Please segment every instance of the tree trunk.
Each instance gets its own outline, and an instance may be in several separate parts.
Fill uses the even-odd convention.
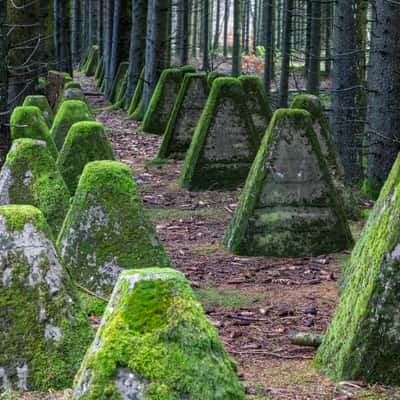
[[[162,71],[166,66],[166,55],[169,39],[168,33],[169,7],[169,1],[161,0],[149,0],[148,3],[147,28],[146,47],[145,59],[146,59],[144,84],[143,93],[143,102],[144,110],[146,110],[153,94],[154,90]]]
[[[284,108],[288,106],[289,73],[290,61],[292,28],[293,2],[293,0],[284,0],[284,6],[283,11],[284,19],[282,37],[282,62],[281,67],[280,90],[280,102],[279,100],[280,107]]]
[[[0,0],[0,58],[2,61],[0,64],[0,164],[2,164],[9,149],[10,141],[9,129],[7,125],[9,120],[8,97],[8,45],[7,30],[8,32],[7,23],[7,0]]]
[[[208,72],[209,68],[209,0],[203,0],[203,21],[202,28],[203,32],[202,43],[203,63],[203,67],[202,69],[207,72]]]
[[[72,21],[71,28],[72,26],[71,38],[71,42],[72,60],[74,64],[78,64],[80,61],[82,53],[81,43],[81,37],[82,33],[81,29],[82,25],[81,14],[81,6],[79,0],[72,0]]]
[[[368,79],[368,110],[366,131],[368,135],[368,160],[366,188],[368,193],[373,197],[377,197],[382,186],[385,181],[400,150],[400,114],[399,110],[400,84],[400,7],[399,3],[382,0],[376,0],[375,21],[374,20],[370,55]]]
[[[215,24],[214,41],[213,48],[215,52],[217,50],[219,46],[220,30],[221,10],[221,0],[217,0],[216,5],[216,13]]]
[[[275,8],[274,4],[275,0],[263,0],[264,6],[264,12],[263,10],[264,18],[264,22],[263,24],[265,32],[264,32],[265,54],[264,77],[264,86],[267,94],[269,95],[271,88],[271,84],[273,77],[274,50],[273,36],[274,22],[274,12]]]
[[[69,2],[62,0],[54,0],[55,4],[54,6],[55,12],[55,28],[56,46],[57,70],[68,73],[72,75],[72,68],[71,49],[70,40],[71,36],[70,33]]]
[[[322,18],[321,0],[311,0],[311,30],[310,47],[309,64],[309,68],[307,76],[307,92],[315,95],[319,95],[320,81],[320,64],[321,42],[321,16]]]
[[[236,77],[240,75],[241,71],[241,48],[240,43],[241,21],[241,0],[233,0],[234,7],[233,14],[234,19],[233,22],[233,43],[232,66],[232,76]]]
[[[130,52],[127,88],[125,97],[127,102],[129,102],[133,95],[140,77],[141,72],[144,66],[145,60],[146,34],[147,25],[146,27],[148,0],[132,0],[132,24],[131,35]]]
[[[230,1],[231,0],[225,0],[224,22],[224,39],[223,56],[226,58],[228,55],[228,35],[229,21]]]
[[[347,0],[336,0],[336,8],[334,24],[335,28],[334,34],[333,53],[332,90],[332,108],[331,123],[333,136],[344,168],[345,178],[348,183],[355,183],[360,181],[362,175],[361,162],[361,144],[357,135],[358,130],[360,125],[356,100],[360,87],[360,78],[357,67],[358,49],[355,43],[355,30],[354,5]]]

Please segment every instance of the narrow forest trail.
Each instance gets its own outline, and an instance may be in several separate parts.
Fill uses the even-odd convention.
[[[321,377],[313,369],[311,363],[315,352],[313,348],[295,346],[290,343],[289,336],[298,331],[323,333],[331,317],[337,301],[337,281],[339,266],[334,255],[316,258],[286,259],[254,258],[236,257],[226,252],[222,245],[223,235],[241,191],[229,192],[214,191],[206,192],[189,192],[178,187],[176,182],[180,172],[181,162],[169,161],[163,165],[148,164],[156,157],[161,137],[140,134],[136,122],[128,120],[124,110],[104,110],[109,104],[102,95],[87,97],[98,118],[107,128],[117,159],[129,165],[132,169],[147,211],[176,269],[183,272],[191,282],[210,319],[218,329],[226,348],[237,362],[240,376],[248,388],[248,392],[253,399],[344,399],[332,383]],[[77,74],[76,78],[85,92],[97,93],[94,80]]]

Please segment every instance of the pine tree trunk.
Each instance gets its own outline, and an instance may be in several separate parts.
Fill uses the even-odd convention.
[[[145,59],[146,37],[146,33],[147,25],[146,27],[148,2],[147,0],[132,0],[132,24],[131,35],[130,50],[129,65],[127,87],[125,98],[127,102],[132,98],[142,70],[144,66]]]
[[[203,32],[202,43],[203,65],[202,69],[207,72],[209,71],[209,0],[203,0],[203,21],[202,28]]]
[[[111,64],[112,37],[113,33],[113,18],[114,4],[114,0],[104,0],[105,4],[104,16],[105,18],[105,29],[104,48],[103,57],[105,65],[105,75],[104,92],[107,93],[111,90],[113,79],[110,68]]]
[[[322,13],[321,4],[321,0],[311,0],[311,28],[310,47],[309,64],[309,68],[307,76],[307,92],[315,95],[319,95],[320,81],[320,64],[321,42],[321,19]]]
[[[213,48],[215,52],[217,50],[219,46],[220,28],[220,22],[221,16],[220,18],[221,12],[221,0],[217,0],[216,5],[216,13],[215,24],[214,41]]]
[[[70,17],[69,2],[62,0],[55,0],[55,7],[54,5],[55,12],[55,26],[56,48],[57,70],[71,74],[72,74],[71,43],[70,42],[71,37],[70,32]]]
[[[224,22],[224,39],[223,56],[226,58],[228,55],[228,34],[229,22],[230,0],[225,0]]]
[[[7,16],[7,0],[0,0],[0,58],[2,61],[0,64],[0,163],[2,164],[8,151],[10,142],[9,129],[7,125],[9,120],[8,103],[8,59]]]
[[[236,77],[240,75],[241,71],[241,48],[240,43],[241,21],[241,0],[233,0],[234,7],[233,14],[234,19],[233,22],[233,43],[232,66],[232,76]]]
[[[193,58],[197,58],[198,37],[198,28],[199,10],[200,6],[199,5],[199,0],[193,0],[192,3],[192,33],[192,56]]]
[[[263,0],[264,5],[263,10],[264,18],[264,22],[263,24],[265,32],[264,32],[265,54],[264,77],[264,86],[267,94],[269,95],[271,88],[271,84],[273,77],[274,50],[273,36],[274,24],[274,14],[275,6],[274,4],[275,0]]]
[[[368,147],[367,190],[371,196],[376,197],[388,175],[400,149],[400,114],[398,106],[400,95],[400,5],[396,2],[391,2],[384,0],[376,0],[375,20],[373,26],[372,39],[369,64],[368,83],[368,107],[366,131],[368,135]]]
[[[291,46],[292,26],[293,4],[293,0],[284,0],[284,5],[283,12],[284,18],[283,29],[282,36],[283,34],[282,43],[282,62],[281,67],[280,90],[280,102],[279,100],[280,107],[284,108],[288,106],[289,75],[290,62]]]
[[[82,53],[81,44],[81,34],[82,36],[81,28],[82,24],[81,13],[81,6],[79,0],[72,0],[72,22],[71,43],[72,59],[74,64],[78,64],[80,61]]]

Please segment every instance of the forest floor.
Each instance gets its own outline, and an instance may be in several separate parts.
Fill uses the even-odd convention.
[[[161,138],[156,136],[140,134],[136,121],[128,121],[126,111],[105,109],[110,104],[100,95],[90,95],[88,100],[97,112],[97,119],[107,127],[117,159],[129,165],[132,169],[147,211],[176,269],[184,273],[191,283],[209,318],[216,327],[226,348],[238,365],[239,375],[246,387],[251,400],[276,399],[282,400],[363,399],[400,399],[400,391],[379,386],[369,386],[359,382],[345,382],[335,384],[321,376],[313,369],[312,362],[315,352],[314,348],[296,346],[290,343],[290,336],[297,332],[324,332],[333,314],[337,301],[337,280],[341,264],[349,256],[348,252],[312,258],[284,259],[236,257],[228,253],[222,245],[223,234],[236,206],[240,191],[226,192],[219,191],[199,192],[189,192],[178,187],[177,182],[182,163],[170,160],[164,164],[151,163],[156,157]],[[93,79],[76,75],[86,93],[98,93]],[[17,397],[21,399],[61,399],[63,394],[51,394],[46,396]],[[354,223],[352,227],[355,235],[359,235],[362,223]]]

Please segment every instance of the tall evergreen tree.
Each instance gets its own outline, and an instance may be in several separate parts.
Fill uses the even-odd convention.
[[[55,26],[54,30],[55,32],[56,64],[56,68],[60,71],[67,72],[72,74],[72,67],[70,25],[70,11],[69,2],[64,0],[54,0]]]
[[[320,82],[320,69],[321,37],[321,25],[322,11],[321,0],[311,0],[311,27],[309,63],[309,69],[307,75],[307,91],[312,94],[317,95],[319,94]]]
[[[3,162],[8,149],[10,140],[9,137],[9,130],[7,124],[9,119],[8,104],[8,54],[7,21],[7,0],[0,0],[0,58],[3,62],[0,62],[0,158],[0,162]]]
[[[239,76],[241,72],[241,59],[242,61],[241,52],[241,43],[240,39],[241,27],[241,15],[242,11],[241,2],[243,0],[233,0],[233,38],[232,61],[232,76]]]

